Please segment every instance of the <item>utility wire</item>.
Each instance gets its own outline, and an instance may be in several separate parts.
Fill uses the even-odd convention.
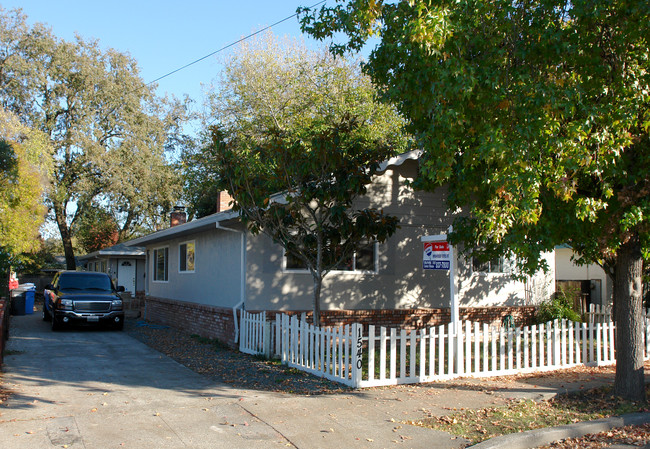
[[[213,52],[191,62],[164,75],[154,80],[147,83],[146,86],[148,86],[187,68],[212,56],[216,54],[240,43],[246,40],[271,28],[297,16],[297,12],[294,14],[265,27],[238,40],[218,49]],[[309,9],[313,8],[327,1],[328,0],[322,0],[317,3],[309,7]]]

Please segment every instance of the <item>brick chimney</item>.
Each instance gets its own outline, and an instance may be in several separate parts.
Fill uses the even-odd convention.
[[[170,215],[170,227],[177,226],[186,223],[187,219],[187,215],[185,211],[185,207],[176,205]]]
[[[233,198],[225,191],[222,191],[217,194],[216,212],[221,212],[232,209],[231,202]]]

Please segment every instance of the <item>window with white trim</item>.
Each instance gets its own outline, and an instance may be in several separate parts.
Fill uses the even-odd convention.
[[[373,273],[377,273],[377,243],[373,242],[360,246],[349,259],[343,261],[332,271],[356,272]],[[306,271],[307,268],[303,261],[296,257],[285,252],[285,271]]]
[[[190,241],[179,244],[179,272],[185,273],[194,272],[195,268],[195,241]]]
[[[168,247],[153,249],[153,281],[164,282],[168,281],[168,261],[169,249]]]
[[[473,272],[486,274],[489,273],[498,273],[505,274],[511,272],[511,266],[510,260],[505,257],[501,256],[487,261],[482,261],[475,257],[472,257],[472,268]]]

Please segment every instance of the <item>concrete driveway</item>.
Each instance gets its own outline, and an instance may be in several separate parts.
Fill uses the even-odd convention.
[[[199,375],[119,331],[79,329],[53,333],[38,314],[12,317],[11,334],[4,366],[3,384],[15,393],[0,408],[0,446],[5,449],[20,448],[204,448],[267,448],[280,447],[319,448],[391,447],[402,448],[458,448],[464,443],[448,434],[398,423],[400,419],[414,418],[422,403],[409,403],[408,392],[383,394],[364,392],[325,396],[300,396],[234,389]],[[437,407],[489,404],[493,397],[478,397],[475,391],[461,391],[447,398],[431,396]]]

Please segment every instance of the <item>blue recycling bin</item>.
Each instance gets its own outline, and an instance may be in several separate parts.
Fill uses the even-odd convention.
[[[21,284],[18,288],[12,290],[12,314],[17,315],[33,314],[34,309],[35,291],[35,286],[32,284]]]
[[[28,314],[33,314],[34,310],[35,294],[35,287],[34,289],[33,287],[25,291],[25,313]]]

